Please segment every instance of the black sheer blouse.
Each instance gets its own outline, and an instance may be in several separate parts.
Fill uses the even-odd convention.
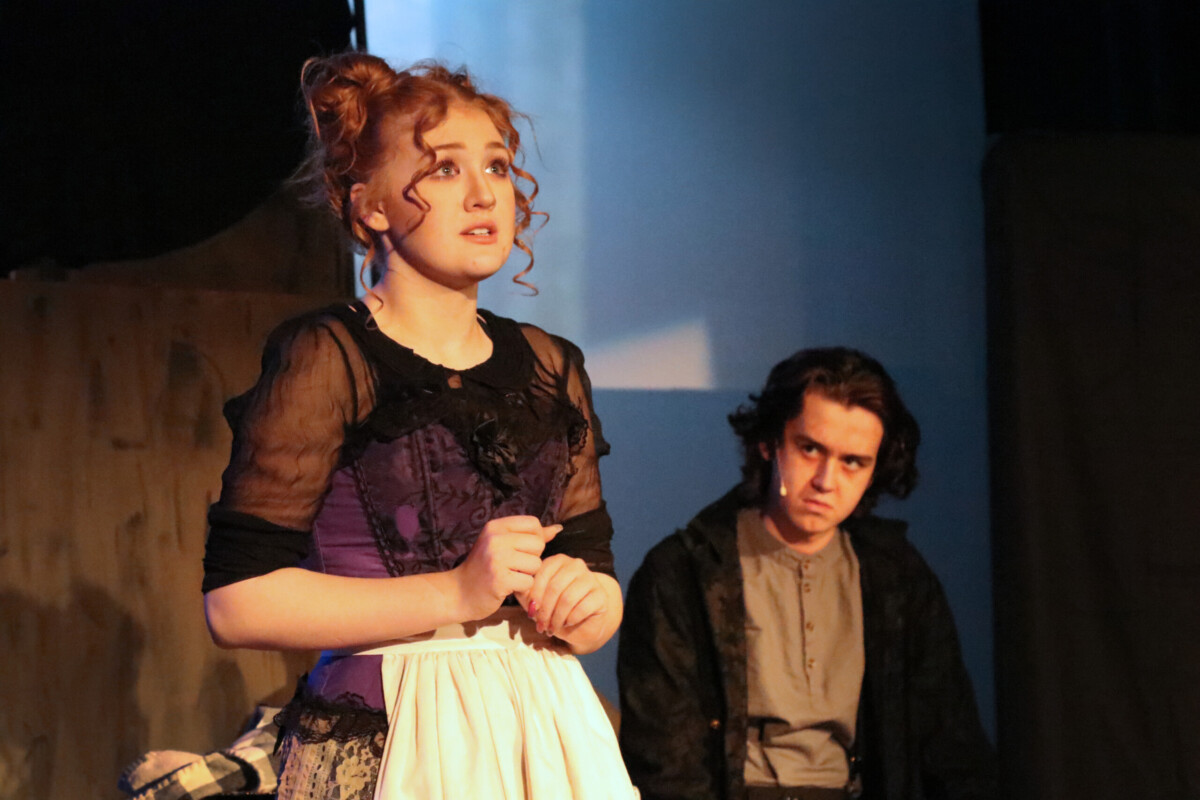
[[[461,372],[431,363],[370,326],[366,308],[360,303],[332,307],[289,320],[272,333],[264,353],[261,378],[250,391],[229,401],[224,412],[234,433],[231,461],[224,473],[220,499],[210,509],[203,590],[207,591],[283,567],[301,565],[333,574],[384,577],[450,569],[464,558],[484,524],[491,518],[522,513],[565,525],[544,555],[563,552],[585,559],[591,569],[612,574],[611,523],[602,502],[597,459],[609,450],[596,417],[581,352],[570,341],[482,310],[479,316],[494,345],[490,358]]]

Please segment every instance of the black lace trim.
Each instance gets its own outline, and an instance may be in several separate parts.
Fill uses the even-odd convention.
[[[572,456],[577,455],[582,449],[587,439],[589,427],[588,420],[578,406],[568,403],[566,412],[567,440],[569,450]]]
[[[376,400],[373,408],[362,423],[347,430],[338,465],[340,469],[356,461],[370,442],[389,442],[435,423],[447,428],[500,497],[509,497],[522,486],[517,464],[550,440],[565,437],[572,457],[578,454],[587,440],[589,422],[584,412],[566,396],[565,377],[541,373],[537,356],[516,322],[479,310],[494,344],[492,357],[481,364],[458,373],[431,363],[378,332],[365,328],[366,308],[360,301],[352,306],[337,304],[325,310],[343,322],[371,366]]]
[[[381,561],[390,576],[397,577],[405,574],[405,563],[397,556],[408,551],[408,544],[402,537],[389,535],[376,510],[377,506],[372,497],[371,489],[360,460],[355,460],[350,467],[357,492],[362,501],[369,528]]]
[[[374,756],[381,757],[388,726],[386,710],[369,707],[359,694],[345,693],[332,700],[310,693],[305,684],[307,675],[300,679],[295,696],[273,719],[280,729],[279,742],[290,734],[308,745],[332,740],[342,743],[364,739]]]
[[[493,415],[481,415],[464,444],[468,457],[484,477],[488,479],[498,494],[508,497],[521,488],[522,480],[517,470],[519,446],[514,435],[502,427],[497,417]]]
[[[577,455],[586,441],[589,423],[582,411],[568,400],[552,397],[534,398],[531,392],[498,392],[466,383],[461,389],[433,389],[412,386],[381,388],[383,395],[364,423],[349,433],[341,455],[341,466],[349,465],[358,459],[369,442],[389,442],[432,424],[439,424],[450,432],[479,471],[490,483],[498,497],[508,498],[523,486],[517,465],[550,440],[561,437],[566,440],[571,455]]]

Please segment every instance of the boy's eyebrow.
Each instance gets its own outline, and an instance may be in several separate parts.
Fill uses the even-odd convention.
[[[798,444],[805,445],[810,445],[818,448],[823,452],[827,452],[828,448],[822,443],[803,433],[796,433],[794,438]]]
[[[797,433],[794,437],[797,444],[811,446],[815,447],[823,453],[829,453],[828,448],[822,443],[803,433]],[[856,459],[866,464],[875,462],[875,457],[865,454],[843,453],[838,456],[841,460],[852,459]]]

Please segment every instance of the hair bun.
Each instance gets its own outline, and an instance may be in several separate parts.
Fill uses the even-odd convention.
[[[302,91],[310,116],[314,134],[328,150],[326,164],[342,175],[353,170],[357,159],[357,144],[366,129],[372,114],[372,100],[386,96],[397,80],[397,74],[383,59],[363,53],[348,53],[324,58],[309,59],[302,68],[301,80]]]

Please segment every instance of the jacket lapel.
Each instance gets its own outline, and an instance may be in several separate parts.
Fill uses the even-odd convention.
[[[724,702],[724,719],[715,721],[724,727],[723,735],[727,769],[727,785],[733,796],[741,796],[743,776],[742,769],[746,755],[746,728],[748,711],[746,621],[742,576],[737,546],[737,516],[740,506],[736,489],[707,508],[689,524],[688,531],[699,583],[703,588],[705,608],[716,652]]]

